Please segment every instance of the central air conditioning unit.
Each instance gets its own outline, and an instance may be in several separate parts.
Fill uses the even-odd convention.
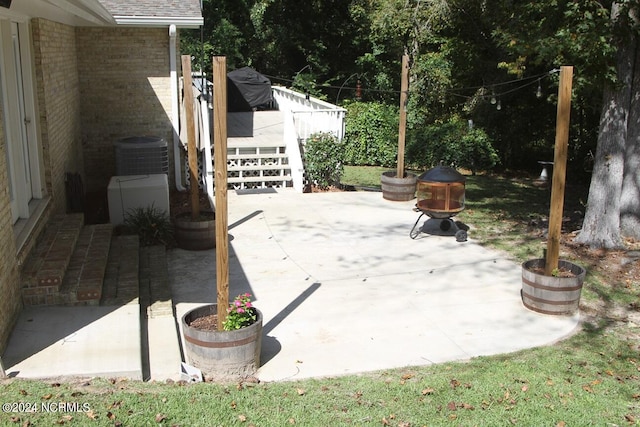
[[[153,206],[153,208],[163,211],[168,215],[170,214],[168,179],[167,174],[153,174],[149,175],[138,175],[116,176],[112,177],[108,186],[108,202],[110,222],[114,225],[119,225],[124,223],[127,215],[137,208],[147,208]]]
[[[167,142],[162,138],[151,136],[135,136],[120,139],[114,143],[116,170],[116,176],[133,175],[156,174],[168,174],[169,166],[168,151]]]

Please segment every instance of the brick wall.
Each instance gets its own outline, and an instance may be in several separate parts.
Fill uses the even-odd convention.
[[[75,28],[43,19],[34,19],[32,23],[32,28],[40,120],[41,134],[44,157],[46,187],[53,200],[53,211],[59,213],[66,212],[65,172],[83,173],[83,166],[80,142],[80,98],[76,55]]]
[[[17,266],[15,241],[12,228],[9,196],[6,157],[6,144],[3,126],[4,122],[3,118],[2,103],[0,101],[0,356],[3,352],[14,324],[21,308],[21,303],[19,275]]]
[[[80,83],[82,128],[81,134],[85,165],[87,190],[92,191],[106,190],[110,177],[115,175],[114,142],[123,137],[148,135],[161,137],[167,141],[170,159],[172,155],[172,136],[169,49],[169,37],[167,28],[101,28],[87,27],[77,29],[78,63]]]

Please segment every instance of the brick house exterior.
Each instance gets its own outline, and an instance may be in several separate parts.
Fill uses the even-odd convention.
[[[155,135],[168,141],[170,154],[173,149],[178,69],[180,62],[177,52],[179,28],[196,28],[203,23],[199,0],[164,1],[158,0],[97,0],[77,1],[15,0],[0,9],[0,356],[4,350],[13,326],[22,308],[21,285],[21,268],[52,215],[67,211],[67,172],[81,176],[85,192],[105,190],[114,169],[113,142],[119,138],[134,135]]]

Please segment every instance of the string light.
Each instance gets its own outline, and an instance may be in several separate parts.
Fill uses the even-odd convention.
[[[536,96],[538,99],[542,98],[543,95],[541,85],[541,81],[539,78],[538,83],[538,85],[536,93]]]
[[[543,95],[541,84],[542,79],[560,71],[560,69],[553,69],[547,72],[526,78],[512,80],[494,84],[488,86],[491,90],[491,96],[489,99],[490,105],[496,105],[496,109],[501,110],[502,106],[499,98],[504,95],[519,91],[536,83],[538,84],[535,96],[540,99]],[[351,90],[356,91],[356,98],[362,97],[362,92],[375,93],[399,94],[400,90],[367,89],[363,89],[359,83],[356,87],[350,87],[345,85],[356,73],[348,78],[341,86],[337,86],[325,84],[315,84],[314,87],[328,89],[338,89],[338,97],[341,90]],[[458,92],[480,89],[482,93],[480,97],[486,100],[486,86],[470,86],[445,90],[450,95],[470,100],[478,97],[478,95],[471,96],[462,94]],[[512,89],[496,93],[495,89],[504,86],[513,84],[516,83],[523,83]],[[270,79],[280,81],[287,83],[292,83],[296,80],[294,80],[263,74]],[[307,68],[311,69],[311,65],[307,65],[296,73],[295,77]]]

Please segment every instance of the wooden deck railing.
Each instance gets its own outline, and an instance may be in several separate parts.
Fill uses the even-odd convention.
[[[341,141],[344,136],[346,110],[337,106],[313,97],[308,97],[304,94],[280,86],[272,86],[273,95],[279,110],[284,113],[284,138],[291,168],[293,187],[299,191],[303,191],[304,183],[304,168],[301,151],[308,137],[314,133],[323,132],[331,132]]]

